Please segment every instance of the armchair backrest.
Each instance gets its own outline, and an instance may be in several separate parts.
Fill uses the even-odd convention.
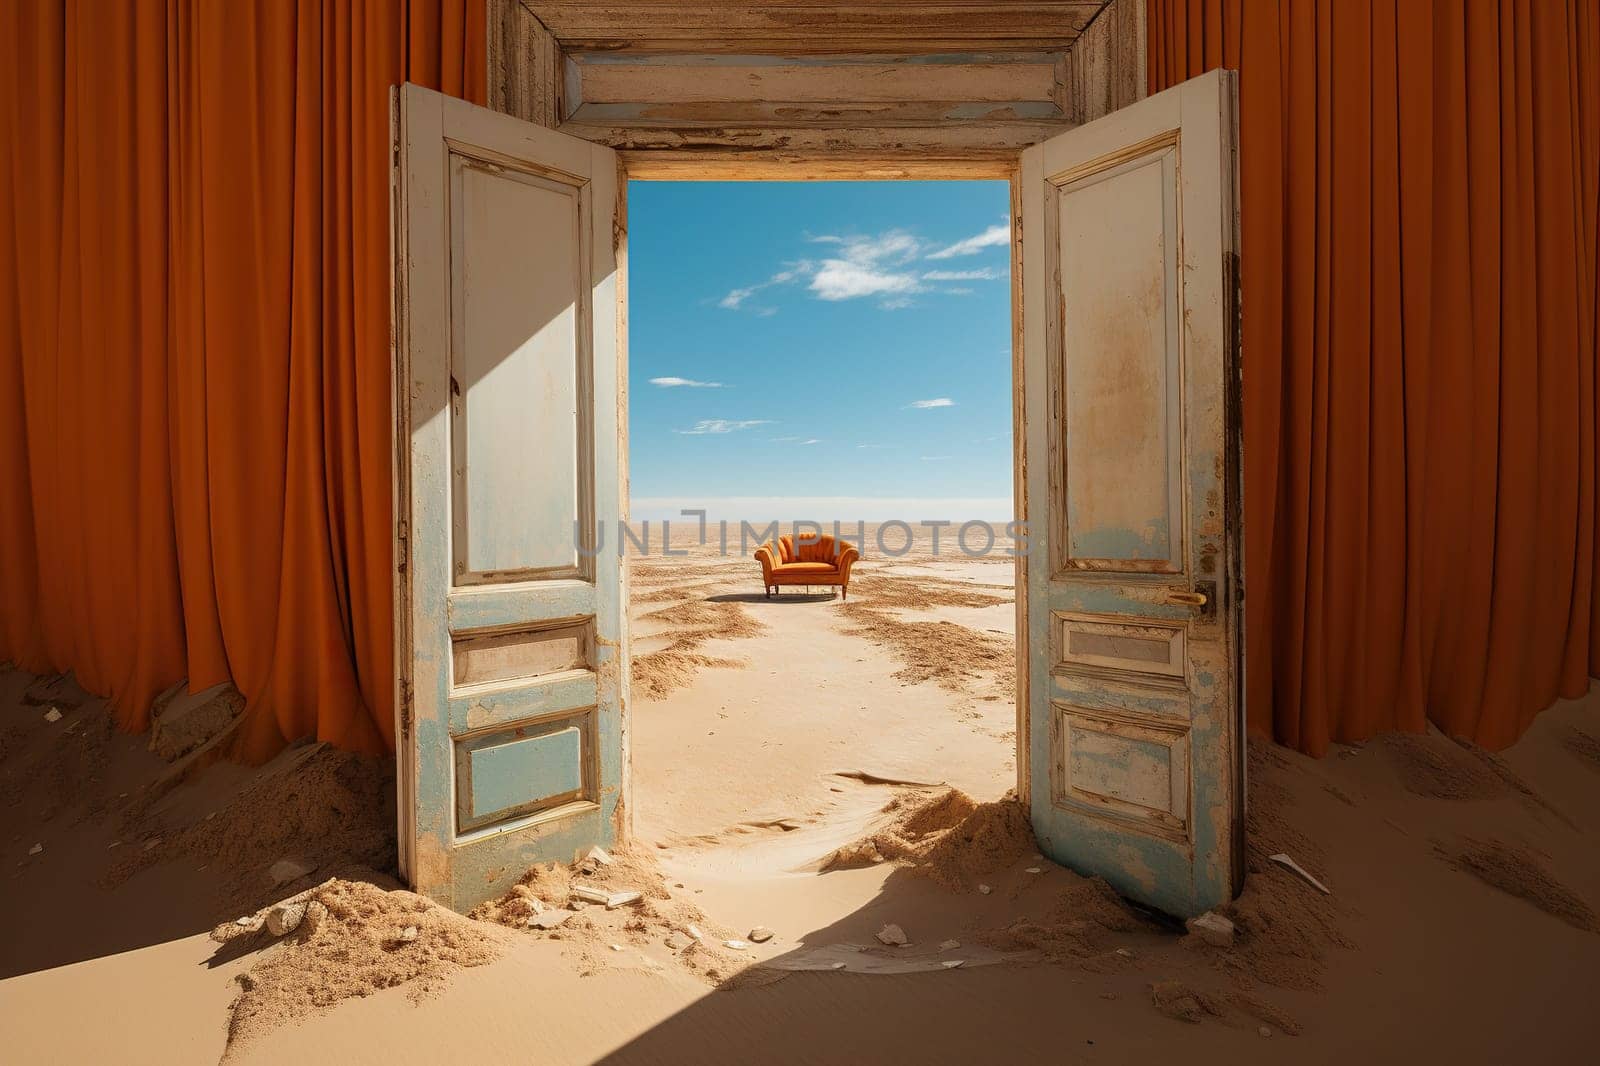
[[[823,534],[813,543],[808,540],[797,546],[793,535],[784,534],[774,543],[769,541],[767,546],[774,549],[777,564],[800,562],[820,562],[832,564],[837,562],[840,551],[839,545],[831,535]]]
[[[799,561],[805,562],[835,563],[838,553],[836,543],[832,536],[824,534],[813,543],[803,543],[798,546]]]

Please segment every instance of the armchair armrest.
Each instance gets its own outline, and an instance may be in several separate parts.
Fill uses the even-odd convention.
[[[851,568],[860,557],[860,552],[854,544],[847,544],[840,553],[836,563],[843,581],[847,587]]]
[[[753,554],[754,558],[761,564],[764,582],[770,584],[772,572],[777,564],[777,555],[776,548],[770,542],[757,548]]]

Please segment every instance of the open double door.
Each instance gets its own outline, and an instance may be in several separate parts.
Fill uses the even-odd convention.
[[[395,190],[396,700],[401,870],[417,890],[461,910],[502,891],[536,861],[568,861],[589,844],[611,845],[627,833],[627,625],[617,523],[625,513],[625,301],[619,269],[625,230],[615,152],[407,84],[397,92]],[[1021,790],[1044,853],[1171,914],[1192,915],[1231,898],[1242,878],[1242,767],[1234,77],[1215,71],[1024,151],[1019,174],[1022,334],[1018,446],[1029,550],[1018,566],[1028,625],[1019,656]]]

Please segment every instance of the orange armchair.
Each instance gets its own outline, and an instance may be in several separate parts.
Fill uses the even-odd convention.
[[[861,557],[856,545],[838,542],[833,536],[821,535],[816,541],[795,545],[793,536],[783,535],[777,541],[764,543],[753,554],[761,566],[765,592],[770,599],[784,585],[819,585],[840,587],[842,598],[847,598],[849,577],[853,565]]]

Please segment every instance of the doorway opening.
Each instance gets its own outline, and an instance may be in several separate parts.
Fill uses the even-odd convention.
[[[635,836],[701,883],[737,885],[827,864],[901,809],[957,791],[977,802],[997,800],[1017,785],[1017,680],[1013,481],[1013,253],[1009,181],[700,182],[634,180],[628,186],[630,536],[628,573],[632,690],[629,714]]]

